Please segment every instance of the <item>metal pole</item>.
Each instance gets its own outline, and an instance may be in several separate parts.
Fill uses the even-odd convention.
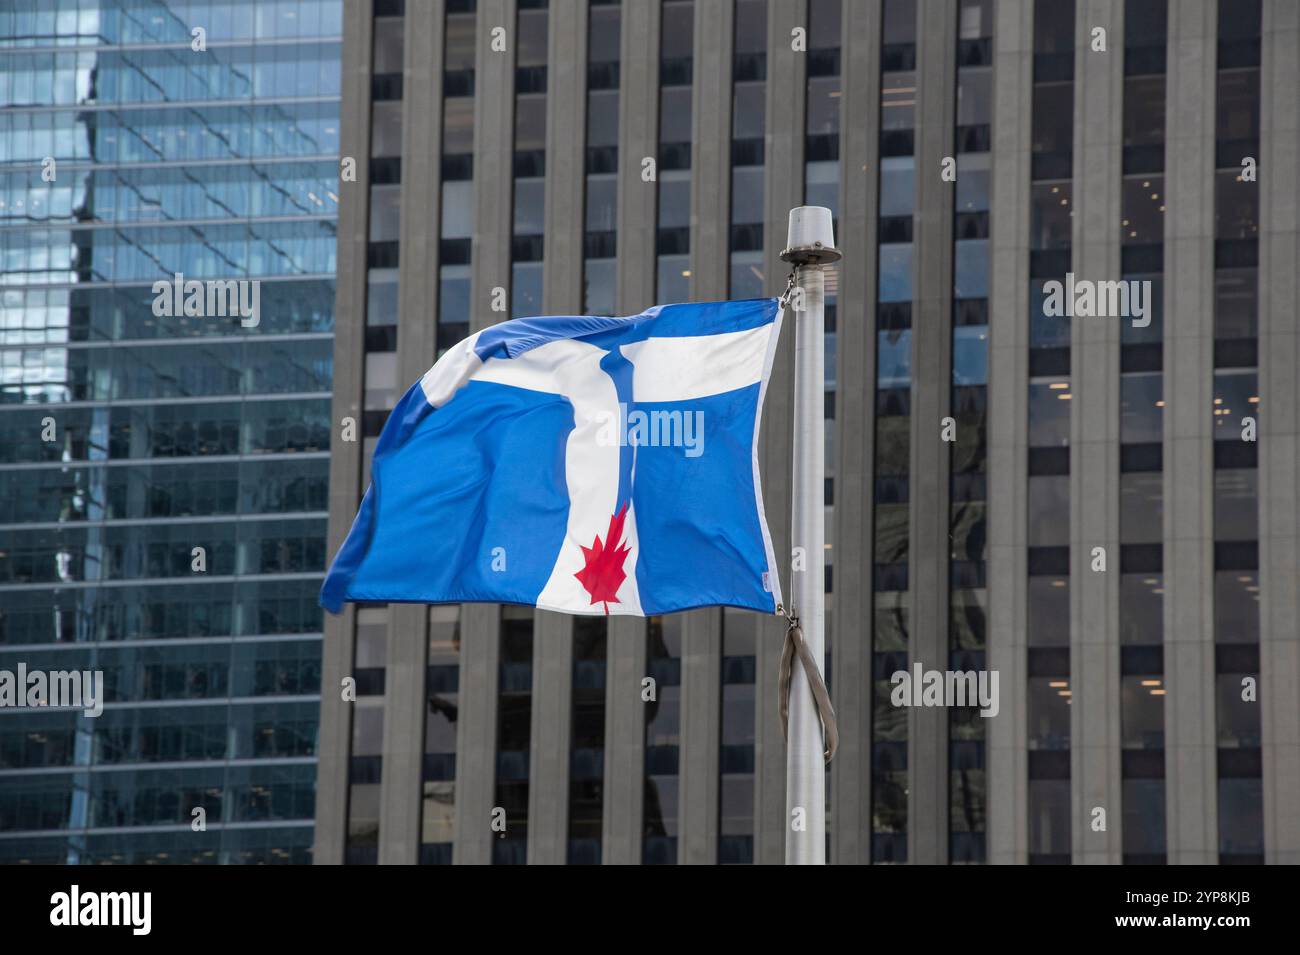
[[[825,582],[824,471],[824,265],[840,257],[834,246],[830,211],[820,207],[800,207],[790,212],[788,245],[781,257],[796,267],[796,287],[791,298],[795,330],[793,517],[792,522],[792,613],[797,616],[806,642],[819,669],[824,670],[824,590]],[[822,729],[808,679],[797,659],[790,689],[787,765],[786,864],[825,864],[825,767]]]

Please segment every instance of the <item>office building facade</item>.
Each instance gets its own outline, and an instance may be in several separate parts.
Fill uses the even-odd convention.
[[[0,863],[193,863],[310,862],[313,834],[322,616],[316,600],[324,569],[329,465],[340,90],[342,0],[259,3],[248,0],[12,0],[0,9],[0,671],[101,671],[105,682],[102,714],[0,705]],[[190,303],[186,285],[160,292],[157,283],[232,282],[248,307],[237,314],[206,290]]]
[[[828,769],[828,860],[840,863],[1215,863],[1300,861],[1300,638],[1297,634],[1299,165],[1300,13],[1285,0],[549,0],[363,0],[345,5],[341,156],[356,159],[357,181],[341,184],[333,428],[360,421],[358,441],[336,444],[331,460],[329,550],[340,546],[366,487],[372,447],[395,400],[455,340],[513,315],[632,314],[657,303],[778,295],[788,209],[805,204],[831,207],[844,260],[826,277],[827,676],[838,717],[841,749]],[[358,605],[324,621],[316,863],[780,863],[786,842],[785,757],[776,694],[781,621],[719,608],[655,618],[574,618],[520,607]],[[787,328],[767,395],[759,459],[777,554],[789,553],[793,348]],[[998,709],[894,706],[892,674],[914,669],[998,672]],[[1134,291],[1124,314],[1061,316],[1056,304],[1082,280]]]

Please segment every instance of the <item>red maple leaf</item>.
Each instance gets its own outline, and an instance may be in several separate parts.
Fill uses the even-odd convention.
[[[574,575],[591,596],[591,604],[605,603],[605,615],[609,615],[608,602],[619,602],[616,594],[626,576],[623,568],[624,562],[630,550],[621,540],[628,505],[626,502],[620,511],[611,518],[606,540],[603,544],[597,534],[590,548],[583,546],[585,567]]]

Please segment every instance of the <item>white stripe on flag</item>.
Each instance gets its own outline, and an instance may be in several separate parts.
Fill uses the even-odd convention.
[[[633,393],[634,401],[653,403],[683,401],[720,394],[757,384],[762,380],[768,344],[774,325],[768,324],[749,330],[701,336],[652,338],[621,346],[621,352],[634,366]]]
[[[536,347],[513,359],[490,358],[472,378],[563,396],[573,405],[575,424],[566,445],[566,476],[570,505],[567,533],[552,573],[537,600],[537,607],[571,613],[605,614],[605,604],[592,605],[590,596],[575,575],[587,565],[582,548],[591,548],[598,535],[605,546],[618,492],[620,449],[617,443],[602,443],[597,436],[610,420],[619,421],[618,397],[612,379],[598,366],[607,351],[577,340],[558,340]],[[639,552],[634,511],[628,510],[621,539],[630,552],[623,563],[626,578],[618,590],[619,602],[607,605],[609,614],[642,615],[635,570]]]

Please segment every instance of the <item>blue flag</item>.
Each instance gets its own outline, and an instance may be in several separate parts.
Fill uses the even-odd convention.
[[[651,615],[721,604],[771,613],[780,601],[779,582],[763,508],[756,453],[763,400],[781,325],[777,299],[659,306],[632,317],[551,317],[516,319],[480,331],[451,348],[395,405],[374,450],[371,486],[323,584],[320,603],[336,613],[345,601],[521,604],[565,613]]]

